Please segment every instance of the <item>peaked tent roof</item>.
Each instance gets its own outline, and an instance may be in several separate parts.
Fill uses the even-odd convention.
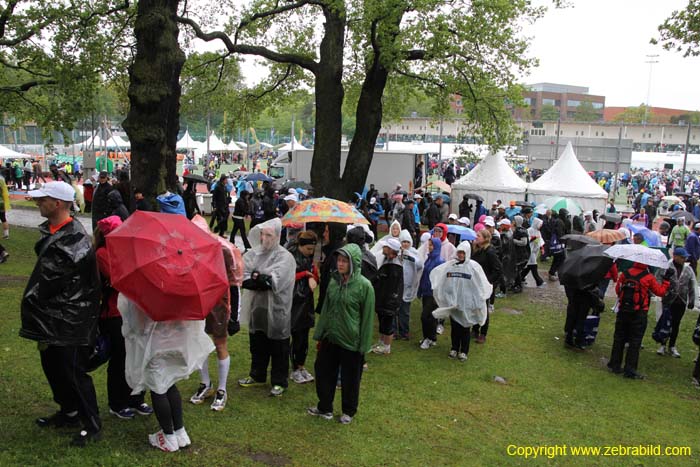
[[[292,137],[293,141],[293,146],[295,147],[292,147],[292,142],[284,144],[283,146],[277,149],[277,151],[284,151],[299,150],[303,150],[308,149],[302,145],[298,142],[294,136]]]
[[[209,151],[219,152],[224,151],[228,151],[230,150],[227,146],[222,140],[217,137],[213,131],[212,132],[209,137]],[[206,142],[204,147],[206,148]]]
[[[485,156],[474,169],[461,178],[452,185],[452,189],[462,189],[463,191],[480,190],[485,190],[498,192],[519,193],[524,193],[526,189],[527,185],[514,171],[505,159],[503,150],[493,154]]]
[[[182,138],[176,142],[176,149],[198,149],[203,143],[192,139],[187,129]]]
[[[598,198],[607,199],[608,193],[593,180],[578,160],[574,152],[571,142],[569,142],[564,151],[556,163],[539,178],[528,186],[528,193],[535,195],[553,195],[566,197],[593,198]]]
[[[227,146],[227,150],[228,149],[232,151],[240,151],[244,149],[238,145],[239,144],[232,140],[231,140]]]
[[[23,158],[29,158],[34,157],[28,154],[18,152],[6,146],[0,145],[0,158],[16,158],[18,159]]]
[[[108,146],[110,142],[111,144],[119,146],[121,148],[130,148],[130,142],[125,140],[121,137],[117,135],[112,135],[112,136],[108,141]]]

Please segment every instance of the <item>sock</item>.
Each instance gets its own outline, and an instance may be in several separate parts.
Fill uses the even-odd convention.
[[[202,366],[200,370],[201,376],[201,383],[205,384],[207,387],[211,386],[211,382],[209,373],[208,360],[209,359],[207,359]]]
[[[218,376],[219,378],[218,389],[226,391],[227,380],[230,367],[230,356],[222,360],[218,360]]]
[[[4,229],[4,235],[5,237],[9,237],[9,229]]]

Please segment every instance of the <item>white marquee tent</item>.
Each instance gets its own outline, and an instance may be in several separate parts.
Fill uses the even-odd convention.
[[[226,152],[230,151],[227,145],[223,143],[223,141],[217,137],[213,131],[212,132],[209,137],[208,148],[209,152]],[[204,149],[206,150],[208,144],[204,143]]]
[[[308,149],[299,143],[293,135],[293,141],[289,143],[284,144],[283,146],[277,149],[278,153],[280,151],[305,150]]]
[[[593,180],[577,159],[570,141],[554,165],[539,178],[528,186],[528,200],[539,203],[550,197],[559,196],[569,198],[578,202],[584,210],[591,210],[596,209],[600,212],[604,212],[609,194]]]
[[[5,159],[21,159],[32,158],[33,156],[15,151],[11,149],[6,146],[0,145],[0,158]]]
[[[500,151],[495,154],[486,155],[477,166],[464,176],[452,184],[452,211],[456,212],[464,194],[469,193],[481,195],[484,199],[484,205],[488,208],[494,202],[499,199],[506,205],[509,200],[524,199],[527,185],[525,181],[520,178],[506,161],[504,152]]]

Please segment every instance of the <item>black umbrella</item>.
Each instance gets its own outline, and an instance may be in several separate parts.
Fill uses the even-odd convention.
[[[297,188],[305,190],[312,190],[312,186],[308,183],[303,181],[289,181],[283,184],[283,188],[291,189],[297,189]]]
[[[516,201],[515,204],[516,206],[525,207],[533,207],[532,203],[527,201],[522,200],[520,201]]]
[[[695,220],[694,216],[690,213],[686,211],[676,211],[671,214],[671,219],[676,220],[680,218],[684,218],[687,225],[692,225],[695,221]]]
[[[461,196],[471,199],[473,199],[478,200],[483,202],[484,200],[484,198],[480,195],[472,193],[465,193]]]
[[[253,182],[254,181],[272,182],[273,180],[272,178],[262,173],[258,172],[254,173],[249,173],[249,174],[245,176],[244,180]]]
[[[569,253],[566,259],[558,271],[559,277],[559,282],[563,285],[580,289],[584,289],[598,284],[605,276],[613,264],[613,259],[603,254],[608,247],[603,245],[588,245],[584,247]]]
[[[605,213],[600,216],[600,217],[605,220],[609,222],[614,222],[612,223],[618,224],[622,222],[622,216],[621,214],[613,213]]]
[[[190,174],[183,176],[183,179],[188,181],[204,183],[209,183],[209,180],[205,178],[202,176],[194,174]]]
[[[567,247],[571,250],[577,250],[587,245],[600,245],[600,242],[593,238],[589,236],[576,234],[570,234],[560,237],[566,243]]]

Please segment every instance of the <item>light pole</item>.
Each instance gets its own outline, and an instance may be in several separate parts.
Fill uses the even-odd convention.
[[[644,62],[649,64],[648,88],[647,89],[646,103],[643,124],[647,124],[648,119],[649,107],[650,94],[651,86],[652,75],[653,65],[660,62],[656,59],[660,56],[657,54],[647,54],[646,56],[647,60]]]

